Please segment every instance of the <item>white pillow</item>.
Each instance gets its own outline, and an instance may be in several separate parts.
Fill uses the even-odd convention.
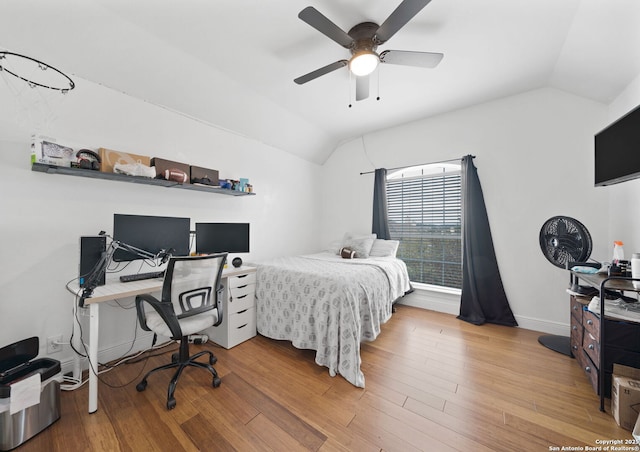
[[[372,238],[375,240],[377,236],[376,234],[358,234],[347,232],[339,242],[338,240],[338,244],[336,247],[335,244],[337,242],[333,242],[329,245],[332,247],[333,252],[339,255],[341,254],[341,250],[345,247],[349,247],[348,243],[349,244],[352,239],[368,238]]]
[[[374,242],[370,251],[370,257],[396,257],[397,250],[399,246],[399,240],[392,240],[376,239]]]
[[[368,258],[375,239],[371,237],[358,237],[356,238],[352,238],[345,241],[344,246],[345,247],[355,251],[355,258]]]

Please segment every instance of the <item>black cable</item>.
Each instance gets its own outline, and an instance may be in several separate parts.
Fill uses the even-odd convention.
[[[113,272],[119,268],[121,264],[117,264],[115,270],[109,268],[113,262],[113,255],[116,249],[112,241],[106,251],[102,254],[101,258],[94,266],[88,274],[89,278],[85,287],[81,287],[75,292],[76,298],[80,298],[79,307],[84,307],[84,299],[89,298],[96,286],[100,270],[103,266],[105,272]],[[74,318],[79,328],[80,342],[84,350],[85,354],[76,349],[73,343],[75,329],[72,327],[69,344],[71,349],[79,356],[87,359],[89,369],[98,379],[101,382],[112,388],[118,388],[126,386],[133,382],[133,380],[121,386],[115,386],[108,383],[101,378],[99,368],[101,365],[110,369],[116,367],[97,363],[98,370],[94,365],[89,356],[89,352],[83,338],[82,325],[78,316],[78,307],[74,305]],[[118,360],[120,361],[132,350],[137,338],[137,317],[134,332],[134,336],[130,348]],[[139,272],[145,263],[152,267],[158,267],[157,262],[151,259],[144,258],[140,264]],[[82,275],[67,282],[67,288],[73,281],[78,281],[86,275]],[[123,309],[132,309],[123,307],[117,300],[114,300],[119,307]],[[146,362],[139,375],[134,379],[137,379],[146,366]],[[127,262],[125,266],[120,271],[127,267],[131,262]],[[156,335],[153,340],[155,344]],[[148,360],[149,356],[145,359]]]
[[[147,354],[153,349],[149,349],[143,353],[147,353],[143,360],[142,358],[135,362],[144,361],[144,364],[137,375],[127,382],[120,385],[113,385],[105,381],[104,378],[99,375],[97,375],[100,382],[111,388],[116,389],[125,387],[138,380],[144,371],[147,365],[149,359],[153,356],[158,356],[166,353],[173,350],[168,350],[162,353],[151,355]],[[110,369],[117,367],[117,365],[109,367]]]
[[[70,348],[79,356],[85,358],[86,356],[76,349],[73,343],[75,329],[72,324],[72,328],[69,341]],[[80,330],[80,337],[82,341],[82,326],[78,317],[78,312],[76,307],[74,305],[74,319],[78,326]],[[70,279],[65,286],[69,287],[69,283],[70,284],[75,281],[79,281],[80,277]],[[78,299],[81,295],[81,288],[76,292],[73,293]]]

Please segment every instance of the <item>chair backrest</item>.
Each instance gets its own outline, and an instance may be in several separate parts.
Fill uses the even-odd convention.
[[[194,315],[217,308],[220,302],[218,297],[224,265],[227,257],[227,252],[209,255],[197,256],[171,257],[166,268],[162,292],[162,302],[169,302],[173,304],[175,314],[178,319]]]

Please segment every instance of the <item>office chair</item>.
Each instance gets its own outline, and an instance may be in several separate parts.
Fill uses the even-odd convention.
[[[173,409],[176,405],[174,394],[179,377],[187,366],[201,367],[209,370],[213,377],[213,387],[218,387],[221,381],[212,365],[218,361],[211,351],[202,351],[190,357],[188,336],[212,326],[218,326],[223,320],[221,279],[227,253],[220,253],[200,256],[171,257],[166,268],[160,300],[149,294],[136,295],[135,303],[139,322],[142,329],[153,332],[157,335],[168,337],[180,343],[179,352],[173,354],[171,363],[156,368],[148,372],[136,387],[138,392],[145,391],[147,384],[147,378],[152,374],[163,369],[178,368],[168,386],[167,409]],[[195,361],[204,354],[209,356],[209,363]]]

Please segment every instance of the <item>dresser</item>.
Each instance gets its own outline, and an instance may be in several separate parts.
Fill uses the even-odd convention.
[[[591,299],[586,297],[570,295],[571,325],[570,343],[572,353],[590,381],[596,393],[600,396],[601,404],[601,411],[604,411],[604,397],[610,398],[613,367],[614,363],[640,368],[640,323],[606,317],[601,322],[602,310],[599,315],[586,309]],[[630,282],[623,279],[609,279],[604,275],[586,275],[580,274],[575,276],[590,285],[600,290],[604,289],[603,281],[607,289],[628,290],[634,290]]]
[[[229,349],[255,336],[256,332],[256,320],[255,297],[256,267],[243,266],[236,269],[230,270],[224,281],[225,286],[223,296],[223,321],[219,326],[208,328],[205,332],[210,340],[223,347]]]

